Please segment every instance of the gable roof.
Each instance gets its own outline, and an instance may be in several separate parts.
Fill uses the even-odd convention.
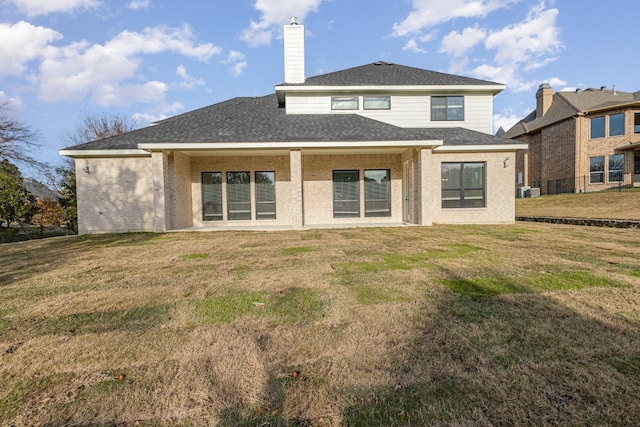
[[[502,137],[512,138],[529,133],[570,118],[577,115],[606,110],[611,110],[631,105],[640,105],[640,92],[631,93],[612,90],[596,89],[590,88],[584,90],[560,92],[554,93],[552,103],[546,113],[541,117],[536,120],[536,111],[534,110],[505,133]]]
[[[290,84],[284,83],[278,86],[286,87],[307,86],[412,86],[425,85],[448,86],[463,86],[467,85],[480,86],[494,86],[502,84],[493,82],[423,69],[379,61],[373,63],[308,78],[302,84]]]
[[[267,147],[271,143],[285,143],[293,146],[297,143],[350,142],[356,143],[402,141],[415,143],[419,141],[436,141],[445,145],[492,145],[519,144],[517,142],[462,128],[403,128],[355,114],[286,114],[285,108],[280,108],[275,94],[256,98],[246,97],[236,98],[160,121],[151,126],[123,134],[66,148],[62,153],[99,151],[110,150],[137,150],[140,144],[171,147],[182,146],[189,149],[198,144],[235,143],[255,143]]]

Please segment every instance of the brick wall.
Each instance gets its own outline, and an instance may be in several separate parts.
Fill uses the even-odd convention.
[[[352,223],[369,223],[402,222],[402,169],[401,156],[397,154],[369,154],[353,155],[319,155],[303,156],[303,192],[305,225],[347,224]],[[391,177],[391,196],[392,200],[391,217],[369,218],[364,218],[364,183],[363,179],[364,169],[389,169]],[[360,170],[360,218],[333,218],[333,170],[356,170]]]
[[[430,163],[424,167],[433,172],[429,176],[429,185],[434,187],[431,194],[435,195],[432,222],[444,224],[490,224],[513,223],[515,219],[515,163],[511,161],[515,156],[515,152],[483,153],[436,153],[431,156]],[[441,204],[441,162],[460,162],[486,162],[486,207],[470,209],[442,209]],[[506,157],[510,158],[505,168],[503,161]]]
[[[110,232],[145,231],[152,231],[154,218],[153,179],[150,156],[129,158],[76,159],[78,206],[79,234]],[[89,174],[84,171],[87,166]]]
[[[283,156],[247,156],[225,157],[192,157],[190,167],[191,172],[189,181],[191,202],[189,206],[193,206],[192,223],[194,227],[211,227],[235,225],[267,225],[288,226],[292,224],[291,213],[291,176],[289,155]],[[251,183],[252,219],[245,221],[226,221],[227,216],[225,211],[224,221],[203,221],[202,215],[201,172],[221,172],[223,176],[222,193],[224,207],[226,207],[226,172],[251,172]],[[256,171],[275,171],[276,187],[276,220],[255,220],[255,188],[254,183]]]

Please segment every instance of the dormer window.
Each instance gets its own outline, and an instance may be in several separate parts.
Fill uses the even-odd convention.
[[[357,95],[352,97],[331,97],[331,110],[358,110],[359,107]]]
[[[431,96],[431,121],[464,121],[464,96]]]
[[[363,106],[365,110],[390,110],[390,96],[363,96]]]

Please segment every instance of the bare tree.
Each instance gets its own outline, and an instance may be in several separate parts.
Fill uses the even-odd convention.
[[[67,147],[122,134],[136,129],[137,123],[124,115],[115,115],[109,116],[92,113],[84,112],[79,123],[74,130],[64,134],[62,140],[64,147]]]
[[[0,104],[0,160],[4,159],[14,163],[20,163],[41,169],[45,166],[44,163],[37,160],[31,155],[31,151],[40,146],[37,141],[40,137],[40,133],[27,125],[17,120],[12,116],[8,101]]]

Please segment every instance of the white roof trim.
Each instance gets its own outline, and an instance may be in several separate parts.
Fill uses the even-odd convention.
[[[288,92],[292,93],[299,92],[343,92],[347,91],[352,92],[382,91],[389,92],[406,92],[426,91],[434,93],[443,92],[488,92],[497,93],[505,90],[506,85],[502,84],[489,84],[487,85],[366,85],[344,86],[324,86],[320,85],[316,86],[306,85],[281,85],[275,86],[276,92]]]
[[[528,144],[506,144],[502,145],[453,145],[441,146],[434,148],[434,152],[442,153],[447,152],[473,152],[484,151],[482,152],[491,151],[503,151],[513,151],[524,150],[528,148]]]
[[[73,150],[63,149],[59,151],[59,155],[71,157],[75,158],[76,157],[80,158],[81,157],[149,157],[150,153],[147,151],[138,149],[106,150]]]
[[[142,143],[138,145],[140,149],[150,151],[175,150],[185,151],[188,150],[218,150],[241,149],[256,149],[260,150],[277,149],[298,149],[321,148],[364,148],[403,147],[438,147],[443,144],[443,140],[418,140],[396,141],[331,141],[309,142],[243,142],[221,143],[178,143],[174,144],[164,143]]]

